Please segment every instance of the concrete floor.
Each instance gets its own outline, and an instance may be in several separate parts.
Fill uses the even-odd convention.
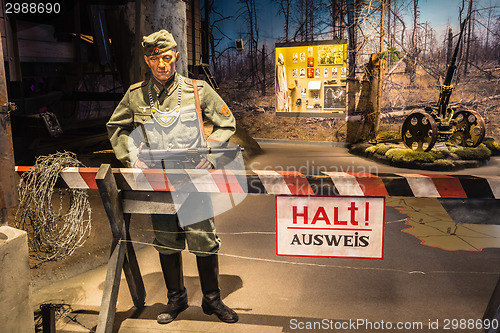
[[[240,321],[235,324],[223,324],[216,317],[203,315],[201,308],[201,295],[194,254],[183,253],[185,281],[191,306],[169,325],[157,325],[156,318],[166,301],[166,294],[156,250],[148,245],[138,251],[138,260],[147,291],[146,308],[140,313],[135,313],[126,283],[122,277],[115,322],[115,332],[296,332],[301,328],[319,321],[324,325],[308,331],[371,332],[375,331],[422,332],[450,332],[443,327],[448,319],[481,319],[500,274],[500,249],[487,247],[481,251],[451,251],[436,247],[422,245],[420,239],[401,230],[410,228],[405,223],[407,216],[391,206],[401,208],[397,200],[387,200],[385,221],[385,247],[383,260],[281,257],[276,257],[275,238],[274,196],[249,194],[239,206],[216,217],[217,230],[223,243],[220,254],[220,283],[224,302],[239,313]],[[315,167],[324,166],[342,171],[364,172],[360,168],[372,168],[372,172],[393,172],[394,168],[346,154],[345,148],[314,145],[261,144],[267,153],[258,157],[249,166],[254,169],[275,168],[307,168],[314,174]],[[51,284],[33,291],[33,303],[63,303],[71,305],[71,315],[88,328],[95,328],[107,267],[102,266],[77,276]],[[461,174],[498,174],[500,159],[492,159],[489,165],[476,170],[461,170]],[[89,330],[62,318],[58,323],[58,332],[89,332]],[[394,325],[392,330],[375,329],[387,326],[387,321]],[[398,322],[407,325],[408,329],[395,329]],[[407,200],[407,205],[418,205],[418,199]],[[482,332],[478,329],[469,329],[462,332]],[[400,172],[418,172],[414,170],[396,169]],[[437,320],[439,329],[431,329]],[[408,327],[421,324],[422,329]],[[353,322],[361,324],[354,329]],[[364,325],[362,320],[371,322]]]

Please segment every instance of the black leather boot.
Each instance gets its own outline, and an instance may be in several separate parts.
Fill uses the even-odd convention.
[[[183,279],[182,256],[180,252],[169,255],[160,254],[160,261],[167,289],[168,302],[165,310],[157,316],[157,322],[160,324],[166,324],[171,322],[176,318],[178,314],[187,309],[188,305],[187,293],[184,284]]]
[[[214,254],[206,257],[196,256],[202,291],[203,292],[202,307],[204,313],[210,315],[215,313],[221,321],[228,323],[233,323],[237,322],[239,318],[235,311],[226,306],[222,301],[220,297],[220,290],[218,286],[218,255]]]

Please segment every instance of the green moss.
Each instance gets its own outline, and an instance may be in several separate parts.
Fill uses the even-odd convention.
[[[385,155],[387,151],[391,149],[391,146],[383,143],[381,143],[376,145],[368,147],[365,151],[373,154],[375,153],[381,155]]]
[[[483,144],[491,151],[492,155],[500,155],[500,144],[493,139],[495,138],[488,137],[483,140]]]
[[[455,165],[452,160],[446,159],[436,159],[434,162],[434,164],[443,168],[444,169],[446,169],[454,167]]]
[[[485,160],[491,157],[491,151],[483,144],[482,144],[477,147],[471,148],[473,147],[463,147],[453,148],[452,147],[451,152],[456,154],[463,160]]]
[[[442,158],[449,158],[451,155],[450,147],[447,146],[448,150],[442,150],[436,151],[438,150],[432,150],[431,152],[436,153],[440,154],[437,156],[442,156]]]
[[[385,156],[389,162],[410,165],[414,163],[417,168],[419,163],[424,163],[430,165],[438,170],[450,170],[465,163],[470,163],[464,161],[471,160],[486,160],[492,155],[491,151],[483,144],[475,148],[465,147],[458,147],[447,142],[445,143],[449,150],[432,150],[428,152],[415,151],[411,149],[404,148],[400,145],[381,143],[367,147],[365,144],[359,151],[364,151],[367,153]],[[493,146],[498,144],[493,140],[485,142]]]
[[[375,145],[373,146],[369,146],[371,147],[366,148],[365,152],[373,154],[374,152],[375,154],[377,150],[377,146]]]
[[[380,129],[378,133],[378,138],[381,139],[399,139],[401,138],[401,134],[400,131],[396,130],[388,129]]]
[[[441,151],[436,151],[424,152],[416,151],[409,149],[391,149],[386,152],[385,156],[392,161],[397,162],[416,162],[431,163],[438,159],[444,159],[446,154]]]

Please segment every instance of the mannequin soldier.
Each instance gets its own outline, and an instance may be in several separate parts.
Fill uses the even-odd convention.
[[[176,73],[175,66],[180,56],[173,36],[164,29],[143,38],[144,59],[151,71],[152,76],[150,80],[131,85],[111,117],[107,124],[108,133],[116,156],[126,167],[147,168],[151,166],[140,160],[137,153],[145,146],[150,149],[195,148],[204,146],[213,147],[228,140],[235,133],[235,119],[223,100],[206,82],[190,80]],[[163,312],[157,318],[158,323],[165,324],[174,320],[180,312],[184,311],[188,306],[187,292],[184,286],[181,250],[185,248],[186,240],[190,251],[196,255],[197,263],[203,295],[202,304],[203,312],[209,315],[215,313],[222,322],[235,323],[238,319],[238,315],[221,301],[218,283],[218,253],[220,241],[215,232],[213,216],[185,221],[180,214],[181,208],[176,215],[152,215],[152,222],[155,233],[155,240],[167,289],[168,304]],[[190,206],[184,210],[195,211],[212,210],[210,197],[200,193],[192,193],[182,206]],[[214,130],[205,142],[202,125],[202,114],[214,124]],[[193,166],[197,168],[211,168],[214,162],[205,158],[201,158]],[[166,168],[173,167],[162,165]]]

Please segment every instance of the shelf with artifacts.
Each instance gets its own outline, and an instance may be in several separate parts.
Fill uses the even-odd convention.
[[[347,46],[346,39],[320,41],[280,43],[275,44],[276,50],[276,115],[283,116],[330,117],[334,118],[345,117],[346,109],[346,100]]]

